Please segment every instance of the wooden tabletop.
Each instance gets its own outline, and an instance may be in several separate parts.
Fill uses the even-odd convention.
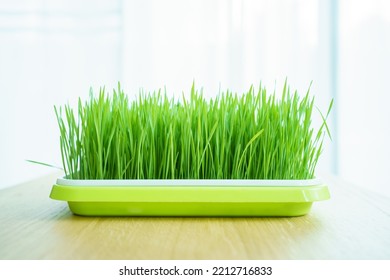
[[[153,217],[84,217],[73,215],[65,202],[50,200],[49,193],[58,173],[44,178],[0,191],[0,259],[390,259],[390,199],[361,189],[330,176],[322,177],[329,185],[331,200],[315,203],[310,213],[306,216],[289,218],[249,218]]]

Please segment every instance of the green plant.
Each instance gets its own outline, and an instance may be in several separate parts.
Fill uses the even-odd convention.
[[[323,139],[326,133],[330,136],[326,121],[332,106],[332,100],[325,118],[321,113],[323,125],[315,133],[311,126],[314,98],[309,97],[309,92],[301,99],[297,92],[291,94],[289,88],[285,82],[282,98],[278,100],[274,94],[268,95],[265,88],[260,86],[257,91],[252,87],[245,93],[240,96],[229,91],[221,93],[213,99],[206,100],[193,84],[188,101],[184,96],[180,101],[168,98],[166,94],[160,91],[152,93],[140,93],[136,100],[130,101],[118,84],[118,88],[110,97],[103,88],[95,98],[91,90],[89,100],[84,103],[79,99],[77,114],[69,105],[55,109],[60,131],[60,142],[64,170],[68,178],[77,179],[306,179],[313,178],[316,165],[322,150]]]

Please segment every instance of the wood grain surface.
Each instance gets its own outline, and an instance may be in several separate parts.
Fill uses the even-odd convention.
[[[314,203],[311,213],[303,217],[283,218],[208,218],[186,217],[85,217],[72,215],[65,202],[50,200],[49,195],[52,185],[59,173],[44,178],[0,191],[0,259],[390,259],[390,199],[361,189],[329,176],[322,177],[329,185],[332,200]]]

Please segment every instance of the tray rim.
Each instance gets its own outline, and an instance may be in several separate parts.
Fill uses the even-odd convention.
[[[141,187],[145,186],[150,187],[181,187],[185,186],[200,187],[207,187],[211,186],[214,187],[228,187],[230,186],[235,187],[239,186],[250,187],[300,187],[322,185],[323,181],[319,178],[309,179],[285,180],[275,179],[277,180],[250,179],[246,180],[238,179],[140,179],[122,180],[114,179],[110,180],[102,179],[90,180],[92,179],[67,179],[65,176],[57,178],[56,183],[57,185],[66,186],[98,187],[108,187],[106,186],[115,187]]]
[[[232,203],[243,202],[251,203],[256,202],[283,202],[312,202],[330,199],[329,189],[325,183],[320,185],[300,187],[269,187],[262,186],[258,187],[250,186],[202,187],[202,188],[191,186],[172,187],[168,186],[157,187],[143,186],[132,187],[120,186],[101,186],[97,187],[85,186],[72,186],[54,185],[50,194],[51,199],[66,201],[93,202],[200,202],[228,202]]]

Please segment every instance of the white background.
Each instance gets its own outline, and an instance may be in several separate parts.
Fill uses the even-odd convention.
[[[332,130],[333,142],[328,141],[318,169],[319,173],[332,173],[358,185],[389,196],[388,179],[390,151],[390,119],[388,82],[390,70],[390,5],[386,0],[342,1],[298,0],[274,1],[269,0],[249,1],[232,0],[222,1],[191,0],[183,1],[166,0],[128,1],[25,0],[21,1],[0,0],[0,167],[0,188],[14,185],[53,171],[24,161],[30,159],[61,165],[58,141],[59,136],[53,106],[76,102],[78,97],[85,98],[91,85],[96,92],[101,85],[110,90],[120,81],[126,93],[134,97],[140,88],[150,91],[165,87],[170,95],[189,91],[193,80],[210,96],[215,95],[219,88],[242,92],[252,84],[256,86],[261,82],[271,91],[281,89],[286,76],[292,88],[304,94],[312,80],[312,94],[316,96],[317,106],[325,112],[331,99],[335,98],[335,105],[329,124]]]
[[[242,260],[205,260],[201,261],[189,260],[163,260],[125,261],[121,260],[113,261],[109,260],[103,261],[92,261],[88,260],[78,261],[45,261],[41,260],[37,261],[13,261],[5,260],[0,263],[0,275],[4,279],[12,280],[27,279],[55,279],[60,280],[77,279],[91,279],[102,280],[111,279],[115,280],[124,279],[165,279],[169,280],[192,279],[196,280],[209,279],[257,279],[280,280],[289,279],[310,280],[314,279],[319,280],[326,280],[335,278],[342,279],[367,279],[386,280],[390,277],[387,269],[390,261],[386,260],[364,261],[339,260],[333,261],[326,260],[326,261],[279,260],[275,261],[265,260],[246,261]],[[203,276],[197,275],[187,276],[183,275],[167,276],[147,276],[119,275],[119,270],[126,268],[131,269],[160,269],[173,269],[176,267],[180,272],[184,272],[184,269],[203,269]],[[272,267],[272,275],[234,275],[228,276],[212,275],[214,271],[213,267],[245,267],[248,272],[251,267]]]

